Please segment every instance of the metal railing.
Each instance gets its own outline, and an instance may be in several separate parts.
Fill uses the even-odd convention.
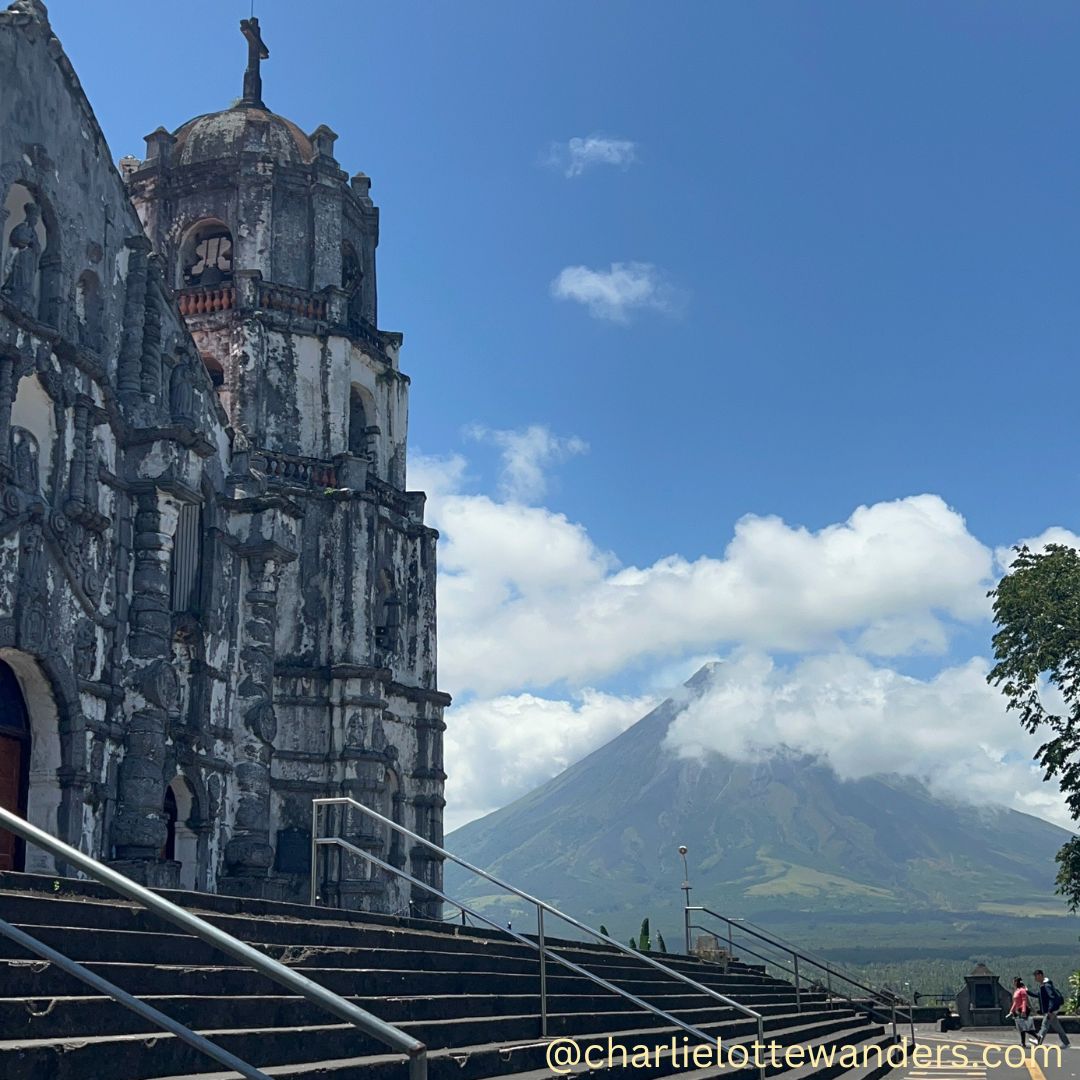
[[[641,952],[634,950],[541,900],[477,867],[418,834],[348,797],[313,799],[311,862],[311,903],[314,907],[318,899],[319,847],[337,847],[406,881],[441,901],[459,909],[463,917],[470,916],[479,923],[484,923],[537,952],[539,962],[540,1036],[547,1039],[549,1011],[546,963],[550,960],[691,1035],[705,1044],[714,1044],[715,1038],[558,953],[546,938],[545,915],[552,916],[599,941],[753,1020],[757,1029],[757,1045],[765,1046],[763,1015]],[[467,904],[451,897],[441,890],[340,837],[321,835],[320,812],[330,806],[348,807],[360,812],[390,829],[529,903],[536,910],[537,932],[535,940],[498,922]],[[764,1058],[760,1070],[761,1080],[765,1077]]]
[[[825,982],[823,988],[829,999],[839,998],[855,1008],[877,1016],[891,1025],[893,1039],[898,1040],[899,1023],[909,1026],[911,1045],[915,1044],[914,1008],[912,1003],[890,989],[870,986],[824,959],[745,919],[725,916],[701,905],[686,905],[685,912],[687,940],[692,929],[700,930],[720,941],[719,935],[707,927],[692,923],[691,912],[698,912],[725,923],[729,956],[733,953],[735,928],[742,934],[789,957],[791,963],[761,953],[741,940],[738,945],[739,955],[750,955],[791,975],[796,991],[797,1010],[802,1011],[802,985],[807,966],[824,974]],[[837,980],[865,993],[869,998],[863,998],[836,988],[833,980]],[[820,978],[808,982],[821,984]]]
[[[0,806],[0,827],[39,847],[204,942],[230,956],[385,1045],[408,1056],[410,1080],[427,1080],[427,1048],[423,1043],[252,947],[33,825]],[[74,962],[1,920],[0,932],[147,1019],[165,1028],[188,1044],[250,1080],[270,1080],[263,1073]]]

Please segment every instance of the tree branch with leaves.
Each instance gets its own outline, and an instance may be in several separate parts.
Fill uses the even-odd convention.
[[[1023,729],[1047,736],[1034,755],[1048,780],[1056,778],[1073,819],[1080,819],[1080,552],[1066,545],[1050,544],[1040,553],[1020,546],[1008,572],[988,595],[993,599],[993,616],[998,629],[992,640],[996,663],[986,680],[1003,691],[1008,710],[1017,712]],[[1057,887],[1075,913],[1080,907],[1080,836],[1066,843],[1057,856]],[[1063,709],[1051,712],[1043,705],[1042,692],[1046,685],[1060,693]]]

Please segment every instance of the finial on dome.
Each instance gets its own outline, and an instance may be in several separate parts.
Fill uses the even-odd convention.
[[[248,65],[244,75],[242,105],[265,109],[265,105],[262,100],[262,84],[260,68],[261,61],[269,58],[269,51],[262,39],[258,19],[253,16],[249,19],[241,20],[240,28],[248,43]]]

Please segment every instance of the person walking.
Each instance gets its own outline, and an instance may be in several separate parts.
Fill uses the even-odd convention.
[[[1036,1044],[1042,1043],[1051,1029],[1059,1035],[1063,1047],[1068,1048],[1071,1044],[1057,1015],[1064,1004],[1064,998],[1051,981],[1040,968],[1033,973],[1038,986],[1040,1010],[1043,1015],[1039,1030],[1035,1037]]]
[[[1031,1007],[1028,992],[1022,979],[1018,975],[1014,980],[1014,988],[1012,999],[1011,1008],[1007,1016],[1013,1018],[1020,1038],[1020,1046],[1027,1048],[1027,1036],[1031,1036],[1033,1045],[1037,1042],[1035,1034],[1035,1023],[1031,1016]]]

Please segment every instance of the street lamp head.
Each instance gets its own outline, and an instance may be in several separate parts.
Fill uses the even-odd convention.
[[[679,845],[678,851],[681,856],[686,856],[688,849],[686,845]]]

